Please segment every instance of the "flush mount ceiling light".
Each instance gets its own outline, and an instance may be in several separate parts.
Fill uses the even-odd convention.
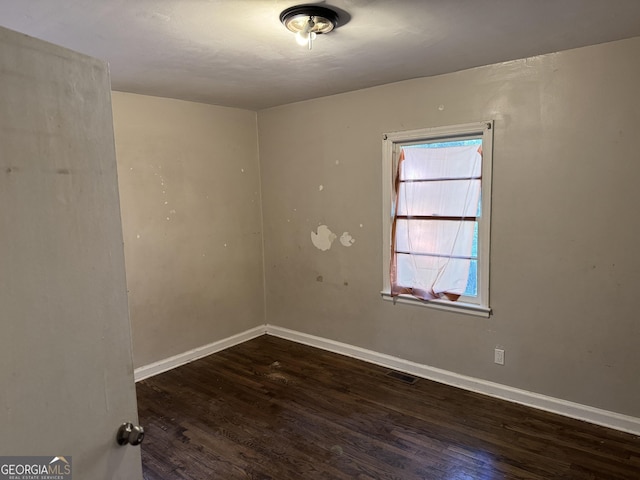
[[[299,5],[284,10],[280,15],[280,20],[288,30],[296,34],[296,39],[300,45],[307,45],[311,51],[313,42],[317,34],[325,34],[330,32],[338,26],[338,14],[334,10],[324,7],[316,5]]]

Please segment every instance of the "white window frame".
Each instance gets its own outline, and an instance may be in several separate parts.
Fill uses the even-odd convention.
[[[409,304],[485,317],[489,317],[491,310],[489,303],[489,289],[491,186],[493,139],[493,120],[480,122],[406,131],[391,132],[383,135],[382,182],[383,204],[382,209],[383,219],[383,287],[381,293],[383,299],[399,303]],[[391,296],[390,280],[391,238],[393,191],[399,153],[402,146],[424,142],[464,140],[466,138],[482,138],[482,154],[481,212],[478,224],[478,273],[477,284],[478,298],[462,297],[455,302],[444,299],[423,301],[410,295]]]

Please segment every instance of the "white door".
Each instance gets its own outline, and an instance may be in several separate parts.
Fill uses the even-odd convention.
[[[74,480],[142,479],[139,447],[116,445],[116,431],[121,422],[137,422],[137,416],[119,204],[108,69],[102,62],[0,27],[0,456],[71,456]]]

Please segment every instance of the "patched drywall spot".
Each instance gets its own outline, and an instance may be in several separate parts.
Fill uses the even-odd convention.
[[[322,191],[324,188],[324,186],[323,185],[319,185],[318,189],[320,190],[318,191]]]
[[[358,227],[363,228],[364,225],[362,223],[358,225],[360,226]]]
[[[341,244],[346,247],[349,247],[355,243],[355,239],[347,232],[345,232],[341,235],[340,240]]]
[[[330,249],[333,242],[337,237],[326,225],[320,225],[317,229],[317,233],[312,231],[311,234],[311,240],[315,247],[322,251],[325,251]]]
[[[438,108],[439,111],[444,111],[445,108],[444,105],[439,105]]]

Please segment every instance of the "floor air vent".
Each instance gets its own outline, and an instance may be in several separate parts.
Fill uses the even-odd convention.
[[[401,381],[408,384],[413,384],[417,382],[417,377],[404,373],[396,371],[389,371],[386,375],[390,377]]]

